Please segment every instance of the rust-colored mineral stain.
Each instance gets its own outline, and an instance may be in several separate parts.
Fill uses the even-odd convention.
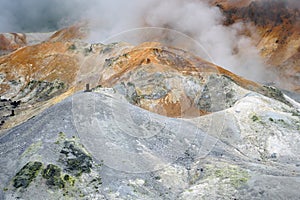
[[[85,29],[86,29],[87,24],[85,23],[80,23],[66,28],[64,28],[56,32],[50,37],[48,41],[53,42],[64,42],[72,40],[81,39],[83,39],[87,37],[87,33],[82,30]]]

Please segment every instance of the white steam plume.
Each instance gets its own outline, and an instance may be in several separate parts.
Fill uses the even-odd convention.
[[[163,1],[157,0],[134,0],[128,1],[117,0],[109,2],[96,1],[92,9],[90,9],[87,15],[94,23],[92,34],[90,38],[92,42],[102,41],[109,37],[120,32],[133,28],[146,26],[165,27],[179,31],[189,35],[203,45],[215,63],[240,75],[256,81],[266,81],[268,75],[265,71],[263,62],[259,55],[258,51],[252,43],[250,38],[240,35],[239,32],[244,25],[242,24],[236,24],[228,27],[223,25],[224,16],[218,8],[209,6],[206,1],[192,0],[167,0]],[[131,42],[136,38],[132,38]]]
[[[78,20],[86,19],[92,23],[92,30],[90,38],[90,42],[102,42],[113,35],[133,28],[137,28],[147,26],[162,27],[166,27],[186,34],[193,38],[203,45],[215,63],[238,74],[250,79],[257,81],[265,81],[267,76],[264,65],[255,47],[251,42],[251,39],[245,36],[241,36],[239,32],[244,25],[242,24],[236,24],[228,27],[223,25],[224,17],[218,7],[212,7],[207,4],[207,0],[133,0],[126,1],[122,0],[87,0],[83,1],[77,0],[47,0],[43,1],[37,0],[1,0],[0,5],[3,11],[0,15],[0,32],[21,31],[44,31],[48,28],[49,29],[57,28],[66,21],[72,23]],[[140,38],[145,35],[139,35]]]

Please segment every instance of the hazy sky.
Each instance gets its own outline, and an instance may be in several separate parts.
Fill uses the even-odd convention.
[[[121,22],[127,18],[131,18],[135,15],[139,17],[144,13],[152,13],[165,11],[165,16],[170,15],[175,7],[175,11],[177,10],[178,0],[171,1],[167,0],[166,1],[148,0],[130,0],[126,1],[122,0],[0,0],[0,6],[1,10],[0,15],[0,32],[28,32],[54,30],[65,25],[67,25],[81,18],[93,17],[97,16],[98,20],[103,17],[102,13],[104,12],[107,18],[108,17],[116,19],[116,22]],[[181,2],[187,4],[194,3],[196,4],[205,2],[209,0],[181,0]],[[300,3],[299,0],[282,0],[291,4],[291,7],[300,7]],[[172,16],[173,19],[181,17],[179,16]],[[194,13],[189,13],[192,19]],[[210,20],[206,16],[205,19]],[[199,12],[197,16],[201,15]],[[147,16],[148,19],[151,16]]]
[[[44,31],[55,30],[60,27],[79,18],[90,8],[90,4],[84,3],[82,2],[88,2],[91,0],[78,1],[80,0],[1,0],[0,3],[1,12],[0,13],[0,32],[39,32]]]

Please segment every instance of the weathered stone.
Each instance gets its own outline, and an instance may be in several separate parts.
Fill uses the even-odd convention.
[[[73,141],[65,141],[64,144],[64,148],[59,152],[63,155],[60,158],[60,162],[62,162],[66,167],[66,171],[67,171],[76,175],[81,175],[81,173],[90,173],[92,165],[92,158],[81,150]]]
[[[42,166],[42,163],[40,162],[28,162],[15,176],[13,180],[13,185],[15,188],[24,187],[22,188],[27,188],[29,185],[38,174]]]
[[[45,178],[47,180],[46,183],[48,186],[56,188],[64,188],[65,184],[61,177],[61,169],[57,166],[52,164],[48,164],[50,165],[47,165],[46,169],[43,170],[42,174],[43,178]]]

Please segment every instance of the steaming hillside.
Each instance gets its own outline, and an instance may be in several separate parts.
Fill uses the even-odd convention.
[[[218,6],[223,12],[226,17],[225,24],[230,25],[240,22],[247,23],[256,28],[254,29],[246,29],[244,34],[248,34],[253,38],[256,45],[259,50],[261,55],[269,66],[268,70],[277,73],[284,81],[279,81],[282,87],[291,90],[299,91],[299,74],[300,36],[299,38],[300,30],[300,13],[299,11],[300,5],[298,1],[275,1],[269,0],[253,1],[249,0],[235,1],[218,1],[218,0],[213,3]],[[287,81],[292,84],[284,84]]]
[[[1,196],[5,199],[59,199],[63,198],[80,199],[171,199],[253,198],[273,198],[282,197],[299,198],[298,189],[299,181],[299,152],[298,143],[300,122],[299,104],[285,96],[276,88],[265,86],[249,81],[204,60],[186,51],[156,43],[145,43],[135,46],[127,43],[97,44],[88,44],[76,39],[78,34],[70,38],[71,31],[65,29],[55,34],[51,39],[40,44],[24,47],[2,57],[0,61],[2,78],[1,88],[2,122],[3,135],[1,139]],[[83,92],[87,83],[94,89],[88,92]],[[13,109],[15,116],[10,116]]]
[[[243,0],[239,1],[223,0],[199,1],[144,1],[143,6],[137,1],[112,3],[90,0],[83,4],[78,1],[66,1],[55,10],[56,0],[51,4],[47,0],[36,4],[36,10],[27,15],[23,10],[28,10],[35,1],[27,1],[23,9],[13,8],[21,14],[16,16],[0,13],[1,19],[7,19],[1,28],[20,30],[43,30],[47,25],[51,31],[60,25],[58,18],[68,15],[77,19],[83,14],[87,17],[86,21],[53,32],[41,33],[0,33],[0,199],[194,199],[299,199],[300,175],[300,141],[299,66],[299,13],[297,1],[261,1]],[[48,6],[45,17],[38,20],[36,11],[43,10]],[[270,81],[287,90],[283,90],[261,83]],[[3,8],[10,8],[14,5],[9,1],[2,1]],[[137,26],[159,26],[154,28],[131,29]]]
[[[255,0],[239,0],[235,1],[227,0],[215,0],[189,1],[175,0],[169,3],[156,0],[147,0],[142,4],[136,0],[128,2],[117,0],[110,3],[100,0],[89,0],[84,3],[78,0],[61,2],[57,1],[45,1],[37,3],[33,0],[22,3],[23,9],[8,0],[3,0],[1,7],[5,10],[11,10],[19,15],[12,15],[6,11],[1,13],[1,32],[19,32],[39,30],[43,32],[49,30],[54,31],[56,27],[69,26],[83,20],[90,24],[89,31],[79,34],[89,43],[105,43],[106,40],[122,32],[145,26],[169,28],[183,33],[199,42],[207,53],[199,52],[189,47],[186,49],[209,61],[246,78],[261,83],[269,83],[286,90],[299,91],[299,2],[295,0]],[[6,35],[0,35],[0,51],[7,49],[9,50],[24,46],[24,42],[30,44],[45,40],[45,37],[19,34]],[[161,39],[155,41],[164,42],[166,46],[173,46],[184,49],[177,42],[174,46],[170,40],[174,35],[161,34]],[[145,42],[147,31],[130,38],[125,41],[134,44]],[[71,39],[76,34],[73,29],[66,38]],[[29,11],[34,3],[35,7],[34,13]],[[44,17],[35,17],[42,13]],[[147,41],[154,41],[153,37]]]
[[[146,43],[136,46],[125,43],[115,43],[106,45],[85,43],[79,40],[85,33],[80,26],[74,26],[60,31],[51,36],[48,40],[40,44],[25,47],[0,58],[1,90],[3,115],[1,128],[7,129],[27,120],[44,109],[60,101],[73,93],[84,89],[85,85],[89,84],[93,87],[115,87],[121,91],[125,90],[130,102],[143,108],[156,113],[172,117],[190,116],[208,114],[214,111],[218,111],[230,107],[241,96],[229,87],[228,91],[223,91],[217,104],[212,109],[210,97],[205,103],[199,99],[211,92],[209,87],[216,87],[222,91],[227,85],[229,80],[244,88],[279,100],[286,103],[281,92],[270,87],[260,85],[242,78],[226,70],[208,62],[186,51],[170,47],[163,46],[159,43]],[[12,110],[16,111],[15,116],[11,116]],[[216,74],[217,78],[211,78],[211,74]],[[194,91],[188,88],[195,85]]]

